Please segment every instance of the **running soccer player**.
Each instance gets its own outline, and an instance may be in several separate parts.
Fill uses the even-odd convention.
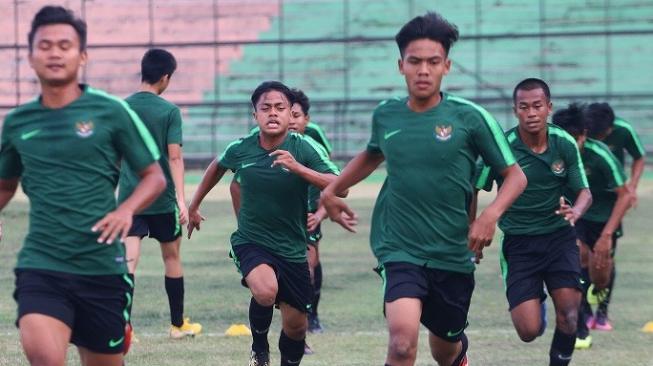
[[[579,151],[573,138],[561,128],[547,123],[552,107],[550,89],[544,81],[534,78],[528,78],[517,84],[513,92],[514,111],[519,124],[506,132],[507,139],[528,180],[527,188],[500,219],[499,226],[504,235],[500,254],[501,265],[512,322],[521,340],[528,343],[544,333],[546,325],[542,311],[542,304],[546,299],[543,282],[552,298],[556,313],[556,327],[550,350],[550,366],[568,365],[572,357],[577,328],[577,318],[581,295],[579,251],[573,226],[590,206],[592,200]],[[479,172],[476,188],[490,191],[495,179],[501,192],[505,183],[492,167],[484,166]],[[576,202],[570,207],[562,196],[567,189],[573,193]]]
[[[627,121],[615,116],[613,109],[606,103],[592,103],[586,109],[589,136],[605,143],[625,168],[625,153],[627,152],[632,158],[630,177],[626,185],[630,192],[632,207],[636,206],[637,200],[637,188],[645,166],[645,151],[639,137],[633,128]],[[610,282],[606,290],[602,291],[598,296],[589,296],[599,304],[595,316],[591,312],[591,308],[587,309],[588,313],[587,323],[592,329],[609,331],[613,328],[608,316],[608,307],[611,299],[617,268],[613,268]],[[621,226],[616,232],[619,237],[623,235],[623,230]],[[616,246],[612,251],[612,257],[616,252]]]
[[[187,224],[187,211],[184,195],[184,166],[182,154],[182,120],[179,108],[159,96],[166,90],[177,65],[174,56],[166,50],[152,49],[145,53],[141,63],[142,80],[140,91],[130,96],[126,100],[130,107],[136,112],[147,127],[161,152],[160,164],[166,178],[167,186],[163,194],[151,205],[133,218],[132,226],[125,241],[129,273],[133,279],[139,260],[141,241],[146,235],[159,241],[165,269],[164,283],[169,305],[171,323],[168,335],[173,339],[178,339],[199,334],[202,328],[200,323],[191,323],[188,318],[184,318],[184,283],[183,270],[180,257],[180,247],[182,232],[181,225]],[[138,182],[137,174],[126,161],[121,167],[118,202],[123,202],[131,195]]]
[[[203,199],[228,170],[233,170],[240,178],[240,208],[238,212],[238,227],[231,237],[231,255],[243,279],[243,284],[251,290],[250,314],[264,314],[261,318],[250,318],[253,339],[250,366],[269,365],[269,348],[267,337],[271,319],[264,310],[277,304],[281,310],[282,328],[279,343],[281,354],[281,365],[298,365],[304,354],[305,336],[307,328],[307,315],[310,311],[313,294],[306,255],[306,221],[309,184],[322,189],[334,179],[339,170],[328,158],[321,147],[311,139],[306,139],[300,134],[287,131],[294,95],[284,84],[274,81],[261,83],[253,93],[251,100],[259,130],[231,143],[219,158],[213,161],[207,169],[189,207],[188,235],[199,228],[203,218],[199,212],[199,207]]]
[[[583,307],[589,307],[585,298],[591,281],[598,292],[608,287],[614,263],[611,254],[616,244],[619,226],[631,202],[630,192],[626,185],[626,179],[623,167],[605,144],[587,137],[587,131],[582,108],[576,104],[570,104],[567,109],[558,110],[552,117],[553,123],[561,127],[575,139],[580,150],[581,155],[593,200],[592,204],[582,218],[576,222],[576,233],[580,242],[581,266],[583,285],[583,294],[578,321],[578,332],[575,345],[575,349],[586,349],[590,347],[592,342]]]
[[[440,366],[467,365],[467,338],[464,332],[474,284],[472,257],[491,242],[497,220],[526,187],[526,180],[515,160],[499,125],[489,113],[474,103],[441,91],[441,81],[450,69],[449,49],[458,38],[458,29],[438,14],[430,12],[412,19],[395,35],[400,54],[398,69],[406,81],[409,97],[386,100],[373,113],[371,137],[366,150],[360,153],[349,163],[340,176],[323,191],[321,201],[332,219],[348,230],[354,229],[344,218],[356,216],[343,200],[337,198],[334,194],[354,185],[370,174],[385,160],[388,174],[377,200],[372,220],[371,245],[379,264],[378,271],[384,281],[384,311],[389,331],[389,344],[385,364],[395,366],[414,365],[416,357],[420,322],[429,329],[429,343],[433,357]],[[472,179],[476,160],[480,155],[505,177],[506,183],[498,196],[470,226],[468,212],[473,193]]]
[[[139,118],[122,100],[78,82],[78,71],[86,62],[86,22],[75,17],[71,11],[59,6],[47,6],[40,9],[33,19],[28,37],[29,62],[39,80],[41,93],[38,98],[13,110],[5,119],[2,130],[0,157],[0,208],[4,207],[15,193],[19,180],[30,201],[30,218],[29,231],[17,259],[14,297],[18,305],[17,324],[26,358],[33,365],[64,365],[69,342],[77,345],[82,365],[122,366],[126,343],[127,308],[133,288],[127,274],[123,241],[127,235],[134,214],[152,203],[165,187],[165,180],[158,164],[159,152],[151,136]],[[139,172],[140,182],[128,199],[117,206],[114,194],[119,175],[118,162],[123,159]]]

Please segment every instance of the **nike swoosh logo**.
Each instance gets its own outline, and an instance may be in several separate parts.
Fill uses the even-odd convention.
[[[41,129],[37,129],[29,132],[26,132],[21,135],[21,139],[23,140],[27,140],[35,136],[41,132]]]
[[[389,132],[386,132],[384,135],[384,140],[387,140],[393,136],[401,132],[401,129],[400,129]]]
[[[244,169],[251,166],[255,165],[257,163],[246,163],[248,164],[243,163],[241,166],[241,169]]]
[[[460,334],[464,331],[465,328],[463,326],[463,328],[456,332],[448,331],[447,333],[447,337],[452,337],[456,336]]]
[[[112,340],[114,339],[109,340],[109,347],[115,347],[121,344],[124,340],[124,336],[117,340]]]

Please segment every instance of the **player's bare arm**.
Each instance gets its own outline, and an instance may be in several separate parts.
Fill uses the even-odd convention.
[[[166,181],[158,161],[148,166],[139,173],[140,181],[131,196],[126,200],[115,210],[109,213],[92,227],[92,232],[101,231],[98,242],[110,244],[119,236],[121,241],[124,241],[132,224],[132,216],[150,205],[166,187]]]
[[[320,173],[309,168],[296,161],[292,154],[290,152],[283,150],[276,150],[269,155],[277,158],[272,163],[272,167],[277,166],[281,166],[287,169],[291,172],[299,176],[312,185],[322,190],[323,189],[336,178],[336,175],[327,173]]]
[[[471,225],[468,236],[469,242],[469,249],[477,253],[482,251],[484,247],[490,245],[493,237],[497,222],[501,215],[506,211],[525,189],[527,184],[526,177],[518,164],[513,164],[501,172],[504,182],[498,191],[496,198],[492,202]]]
[[[180,224],[185,225],[188,221],[188,210],[185,199],[184,184],[184,172],[185,170],[181,145],[177,144],[169,144],[168,149],[169,163],[171,175],[174,183],[176,193],[177,203],[179,210],[179,216]]]
[[[643,156],[638,159],[633,160],[631,167],[631,173],[629,182],[627,184],[627,188],[629,189],[630,193],[631,207],[636,207],[637,203],[637,188],[645,167],[645,156]]]
[[[189,215],[187,227],[189,240],[191,237],[192,233],[195,229],[200,230],[200,223],[206,219],[202,216],[199,210],[200,205],[204,198],[219,181],[228,170],[218,164],[217,160],[213,160],[207,168],[197,189],[193,196],[192,200],[189,206],[188,213]]]
[[[575,225],[576,221],[582,217],[591,205],[592,201],[592,197],[589,189],[585,188],[580,190],[578,195],[573,206],[571,206],[565,201],[564,197],[560,197],[560,207],[555,213],[561,216],[573,226]]]
[[[19,178],[14,178],[12,179],[0,179],[0,210],[2,210],[8,203],[14,195],[16,191],[18,186]],[[0,241],[2,238],[2,223],[0,220]]]
[[[594,248],[594,265],[597,270],[605,268],[609,262],[612,245],[613,235],[618,228],[630,206],[631,200],[631,192],[629,188],[625,186],[615,188],[615,192],[617,195],[617,200],[613,208],[610,216],[601,233],[601,235],[597,241]]]

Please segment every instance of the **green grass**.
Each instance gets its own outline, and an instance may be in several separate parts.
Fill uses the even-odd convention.
[[[223,335],[229,324],[247,322],[249,291],[239,285],[239,276],[227,255],[229,237],[235,225],[230,202],[221,200],[204,203],[203,212],[208,219],[192,241],[183,241],[183,254],[186,276],[186,314],[204,325],[204,334],[196,339],[170,341],[165,337],[169,318],[167,301],[163,286],[163,270],[157,243],[147,240],[143,244],[143,253],[137,276],[133,319],[139,343],[134,344],[127,360],[129,365],[246,365],[250,341],[249,337],[227,337]],[[324,224],[325,238],[321,247],[325,281],[320,312],[326,331],[323,335],[309,335],[308,341],[317,353],[304,358],[303,365],[382,365],[385,358],[387,335],[381,309],[381,280],[371,269],[376,264],[368,246],[369,220],[373,199],[349,199],[361,218],[357,234],[349,234],[329,222]],[[640,329],[646,321],[653,320],[653,293],[650,289],[653,258],[648,230],[653,214],[653,182],[648,181],[642,184],[639,206],[626,220],[626,236],[620,241],[618,253],[618,281],[611,310],[615,331],[608,333],[594,332],[594,347],[589,351],[575,352],[572,365],[653,365],[653,334],[642,333]],[[476,287],[471,307],[468,332],[471,344],[469,354],[472,365],[547,364],[549,344],[553,333],[553,319],[549,318],[549,327],[543,337],[530,344],[520,342],[511,324],[498,267],[496,242],[487,251],[485,259],[476,272]],[[23,202],[12,202],[2,214],[4,236],[0,248],[5,259],[0,265],[0,365],[26,365],[14,326],[15,304],[11,296],[13,289],[13,264],[27,226],[27,205]],[[426,331],[422,330],[417,365],[433,365],[426,342]],[[273,351],[273,365],[278,364],[276,347],[279,328],[279,315],[276,311],[269,342]],[[79,365],[75,349],[70,347],[69,365]],[[366,183],[373,190],[377,183]],[[554,313],[549,301],[549,315]]]

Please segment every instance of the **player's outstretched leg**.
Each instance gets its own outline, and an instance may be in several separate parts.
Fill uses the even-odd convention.
[[[281,366],[290,366],[299,365],[304,355],[305,339],[308,326],[307,314],[281,301],[279,305],[282,318],[282,329],[279,340],[279,348],[281,355]]]
[[[417,351],[420,320],[422,309],[422,303],[420,299],[414,298],[398,298],[400,299],[385,303],[385,312],[389,335],[388,351],[386,361],[386,365],[399,366],[412,366],[415,362]]]
[[[576,339],[578,312],[580,303],[581,291],[575,288],[561,288],[550,291],[553,300],[556,313],[556,327],[550,350],[550,366],[568,366],[571,360]]]

